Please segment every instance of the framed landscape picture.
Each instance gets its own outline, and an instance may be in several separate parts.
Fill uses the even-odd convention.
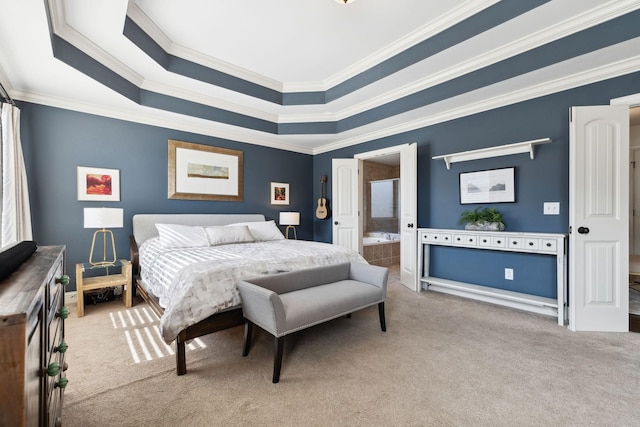
[[[460,173],[459,177],[460,191],[460,204],[466,204],[489,203],[502,203],[515,202],[515,166],[509,168],[497,169],[465,173]]]
[[[240,151],[180,141],[168,140],[168,199],[243,201],[243,153]]]
[[[120,178],[118,169],[111,169],[77,166],[77,192],[79,201],[120,201]]]

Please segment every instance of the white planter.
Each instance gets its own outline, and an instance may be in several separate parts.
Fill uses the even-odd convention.
[[[465,226],[465,230],[484,231],[503,231],[505,227],[504,223],[499,223],[495,222],[491,223],[485,222],[478,223],[467,223]]]

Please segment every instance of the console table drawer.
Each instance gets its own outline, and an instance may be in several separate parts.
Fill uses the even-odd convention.
[[[457,245],[472,246],[476,246],[477,244],[477,236],[475,235],[461,234],[454,234],[453,239],[453,243]]]
[[[556,240],[550,239],[541,239],[541,244],[539,249],[544,251],[555,252],[557,251],[557,244]]]
[[[524,244],[524,238],[513,237],[508,239],[508,245],[510,248],[517,249],[523,248]]]
[[[540,249],[540,241],[539,239],[531,238],[526,238],[524,239],[525,243],[525,248],[528,250],[536,250]]]
[[[491,247],[498,248],[503,248],[507,247],[507,238],[502,236],[492,236],[491,239]]]
[[[436,242],[444,244],[451,243],[452,241],[452,235],[449,233],[435,233],[430,235],[431,239],[430,241],[432,242]]]

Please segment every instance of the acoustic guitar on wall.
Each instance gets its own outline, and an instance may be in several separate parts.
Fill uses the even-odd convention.
[[[319,219],[326,219],[329,215],[329,209],[327,205],[327,200],[324,195],[324,186],[327,180],[327,176],[323,175],[321,179],[321,196],[317,202],[318,205],[316,211],[316,217]]]

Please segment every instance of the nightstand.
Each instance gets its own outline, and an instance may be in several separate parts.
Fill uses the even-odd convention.
[[[131,262],[127,260],[116,260],[113,264],[94,266],[89,263],[80,263],[76,264],[77,309],[77,313],[78,317],[84,317],[84,291],[123,285],[123,298],[126,309],[132,306],[132,269]],[[83,278],[83,274],[90,271],[98,271],[101,275]],[[118,267],[122,269],[120,273],[110,274],[109,269],[114,269]]]

